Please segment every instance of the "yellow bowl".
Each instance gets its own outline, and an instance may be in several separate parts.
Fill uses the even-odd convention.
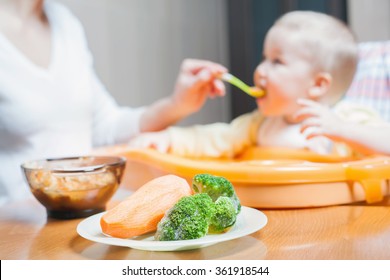
[[[126,159],[122,157],[84,156],[80,157],[49,159],[30,161],[21,165],[23,171],[30,187],[31,192],[40,203],[45,206],[49,217],[63,219],[67,219],[85,217],[105,210],[107,201],[111,198],[118,188],[120,184],[126,163]]]
[[[323,206],[352,203],[366,200],[370,203],[382,200],[383,196],[390,194],[389,180],[390,176],[390,157],[378,156],[363,158],[350,158],[327,155],[320,155],[304,150],[300,150],[280,148],[267,148],[251,147],[238,157],[233,159],[185,158],[168,154],[163,154],[151,149],[131,149],[125,146],[113,146],[99,150],[98,153],[105,153],[125,156],[128,160],[123,182],[125,187],[135,190],[150,179],[167,174],[173,174],[183,177],[190,183],[194,175],[201,173],[208,173],[227,178],[232,182],[243,205],[258,208],[298,208]]]

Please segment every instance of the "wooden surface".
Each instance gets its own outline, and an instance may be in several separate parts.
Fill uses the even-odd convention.
[[[47,219],[45,209],[33,199],[23,202],[6,205],[0,208],[0,259],[138,259],[273,259],[390,259],[390,199],[386,198],[382,203],[370,205],[362,204],[305,209],[281,210],[261,210],[268,216],[268,225],[254,234],[201,249],[177,252],[155,252],[145,251],[96,243],[85,239],[77,234],[76,227],[82,219],[68,220],[59,220]]]

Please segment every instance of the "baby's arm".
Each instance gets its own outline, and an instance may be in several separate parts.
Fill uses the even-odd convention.
[[[325,136],[335,141],[344,142],[357,151],[366,154],[377,153],[390,154],[390,146],[388,145],[390,138],[390,124],[384,123],[373,125],[366,125],[358,123],[353,123],[344,121],[338,117],[327,107],[319,103],[309,100],[299,100],[298,103],[303,107],[296,115],[297,119],[302,120],[301,132],[305,134],[307,139],[308,139],[318,136]]]
[[[193,157],[209,157],[213,158],[228,157],[232,157],[242,151],[242,149],[252,144],[253,140],[251,136],[252,127],[256,125],[253,120],[257,120],[256,114],[252,113],[240,116],[230,123],[216,123],[205,125],[196,125],[188,127],[174,127],[158,132],[144,133],[134,138],[129,142],[129,146],[135,148],[152,148],[161,152],[170,153],[182,156]]]

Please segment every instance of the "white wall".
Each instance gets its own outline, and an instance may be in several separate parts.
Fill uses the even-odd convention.
[[[99,76],[120,105],[137,106],[146,105],[159,98],[171,94],[181,61],[188,57],[213,60],[228,65],[228,48],[226,6],[226,0],[80,0],[56,0],[67,5],[79,18],[85,27],[90,47],[95,57],[96,68]],[[181,124],[204,123],[229,120],[229,98],[210,100],[201,111]]]
[[[348,12],[349,22],[351,27],[354,31],[358,38],[359,42],[369,41],[373,41],[390,40],[390,0],[348,0]]]
[[[80,19],[85,27],[90,47],[95,57],[95,63],[98,74],[111,93],[121,105],[136,106],[146,105],[161,97],[171,94],[180,63],[185,57],[208,59],[228,65],[227,0],[56,0],[67,5]],[[390,0],[348,0],[350,25],[358,37],[359,41],[380,40],[390,40]],[[204,123],[229,120],[230,112],[229,94],[226,98],[209,101],[201,111],[181,124]]]

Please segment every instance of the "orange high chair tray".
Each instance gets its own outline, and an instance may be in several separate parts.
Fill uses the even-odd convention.
[[[381,201],[383,197],[390,194],[390,157],[378,156],[356,159],[320,155],[306,151],[289,149],[252,147],[248,149],[239,157],[232,159],[195,159],[160,153],[151,149],[131,149],[125,146],[114,146],[98,150],[98,154],[105,153],[125,156],[127,160],[126,169],[122,183],[123,187],[134,190],[153,178],[167,174],[173,174],[183,177],[191,183],[193,176],[200,173],[208,173],[218,176],[223,176],[232,182],[243,205],[258,208],[294,208],[313,207],[352,203],[366,200],[369,203]]]

